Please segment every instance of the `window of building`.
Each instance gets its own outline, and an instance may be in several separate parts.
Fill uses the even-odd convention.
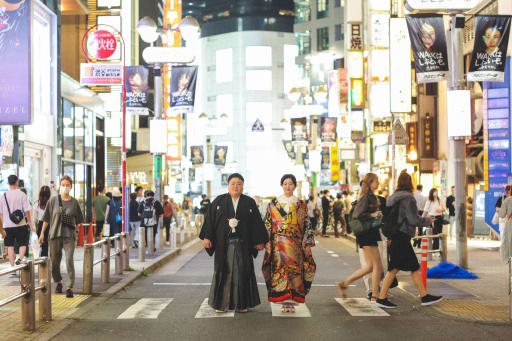
[[[324,51],[329,49],[329,32],[328,27],[323,27],[325,28],[321,28],[317,29],[317,51]]]
[[[267,91],[272,91],[272,70],[246,70],[246,90]]]
[[[309,55],[311,52],[311,34],[310,30],[305,32],[301,32],[295,33],[298,49],[298,54],[301,55]]]
[[[246,66],[263,67],[268,67],[272,66],[272,47],[268,46],[247,46],[245,49],[245,54]]]
[[[311,5],[309,0],[304,0],[306,1],[296,2],[295,5],[295,23],[309,22],[311,19]]]
[[[232,48],[217,50],[216,53],[216,82],[218,83],[231,82],[233,74],[232,69],[233,65],[232,60]]]
[[[335,27],[335,41],[340,41],[344,40],[343,25],[341,24],[336,24]]]
[[[334,8],[337,8],[342,7],[343,3],[343,1],[341,0],[334,0]]]
[[[75,106],[75,123],[74,125],[75,129],[74,133],[75,141],[75,146],[78,146],[75,149],[75,159],[80,160],[84,160],[84,141],[85,143],[84,136],[84,107]]]
[[[62,154],[64,158],[70,159],[74,158],[74,108],[72,103],[66,100],[63,100],[63,154]]]
[[[284,45],[284,85],[283,83],[284,89],[284,93],[288,94],[290,90],[294,87],[294,82],[298,79],[300,79],[300,70],[299,66],[295,63],[295,59],[298,55],[298,45]]]
[[[317,19],[325,18],[329,16],[329,4],[328,0],[317,0]]]

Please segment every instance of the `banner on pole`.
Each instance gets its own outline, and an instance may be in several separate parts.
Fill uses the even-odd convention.
[[[289,121],[291,121],[291,126],[292,142],[306,142],[307,140],[307,120],[304,116],[303,118],[293,118]]]
[[[294,150],[294,147],[291,140],[282,140],[283,144],[288,156],[291,160],[295,160],[296,158],[296,154]]]
[[[322,143],[336,143],[336,137],[337,118],[327,117],[321,117],[321,139]]]
[[[449,69],[448,62],[444,23],[442,15],[437,15],[430,14],[426,15],[406,15],[406,19],[414,57],[414,60],[418,83],[427,83],[443,81],[447,79]]]
[[[125,79],[126,93],[126,110],[128,114],[137,115],[149,115],[148,104],[148,79],[149,71],[146,66],[127,66],[125,69],[126,81]]]
[[[468,81],[484,81],[503,82],[510,29],[512,16],[486,15],[477,15],[476,19],[474,46],[469,71],[467,75]]]
[[[198,166],[203,164],[204,162],[204,157],[203,146],[199,146],[195,145],[197,146],[192,146],[190,147],[191,151],[191,162],[193,166]]]
[[[215,145],[214,150],[214,165],[219,166],[225,166],[226,162],[226,157],[228,149],[228,147],[227,146]]]
[[[198,66],[173,66],[171,73],[171,107],[172,111],[181,113],[192,112],[194,109],[194,102],[196,89]]]

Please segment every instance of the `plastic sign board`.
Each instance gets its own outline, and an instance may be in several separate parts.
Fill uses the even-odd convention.
[[[406,20],[403,18],[391,18],[390,23],[390,109],[392,113],[406,113],[411,111],[411,97],[412,93],[411,86],[412,78],[410,64],[411,66],[411,47]]]
[[[143,58],[145,62],[149,64],[158,63],[162,63],[185,64],[190,63],[194,61],[195,57],[193,52],[190,48],[184,47],[148,47],[143,50]]]
[[[87,39],[87,51],[89,55],[98,60],[105,60],[112,56],[115,52],[117,48],[117,40],[115,36],[110,32],[106,30],[98,30],[91,33]]]
[[[474,8],[482,0],[406,0],[405,7],[411,10],[426,10],[430,11],[441,10],[469,10]]]
[[[464,137],[472,135],[471,100],[470,90],[449,90],[447,94],[447,104],[448,126],[448,137]]]
[[[400,120],[396,120],[394,124],[391,132],[389,136],[388,143],[391,144],[394,142],[395,145],[407,145],[409,142],[409,138],[407,133],[403,125]]]
[[[80,72],[80,81],[81,85],[104,86],[109,86],[116,85],[123,86],[123,65],[119,64],[101,63],[81,63]]]

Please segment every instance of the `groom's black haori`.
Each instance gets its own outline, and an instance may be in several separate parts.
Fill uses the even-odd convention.
[[[260,301],[254,269],[253,257],[257,257],[258,251],[254,247],[259,244],[265,244],[268,240],[268,235],[256,203],[252,198],[242,194],[238,200],[236,214],[230,194],[224,194],[217,197],[209,206],[199,238],[211,240],[212,245],[211,249],[206,249],[210,256],[214,254],[214,272],[208,302],[210,306],[217,310],[244,310],[259,305]],[[239,220],[235,232],[231,232],[228,221],[231,217]]]

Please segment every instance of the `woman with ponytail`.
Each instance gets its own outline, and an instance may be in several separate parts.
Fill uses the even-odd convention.
[[[361,189],[357,203],[352,216],[353,219],[358,219],[362,221],[371,221],[375,223],[371,229],[356,236],[357,243],[364,253],[366,261],[366,266],[358,270],[346,279],[337,283],[339,289],[343,298],[347,297],[347,289],[350,283],[361,278],[367,274],[372,273],[372,294],[371,301],[375,301],[379,294],[379,285],[382,274],[382,263],[377,242],[381,240],[379,229],[380,223],[377,222],[382,218],[382,213],[379,209],[379,202],[374,192],[378,189],[379,183],[377,175],[373,173],[368,173],[364,178],[361,185]]]

